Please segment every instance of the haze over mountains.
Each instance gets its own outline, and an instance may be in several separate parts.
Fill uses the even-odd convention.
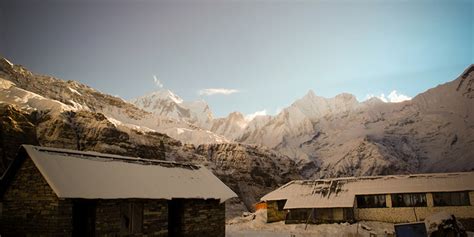
[[[3,171],[13,158],[19,144],[25,143],[153,158],[193,162],[206,165],[237,193],[248,209],[260,196],[291,179],[342,176],[474,170],[474,65],[467,68],[457,79],[431,89],[418,95],[411,100],[398,103],[386,103],[374,97],[361,103],[352,95],[344,93],[331,98],[322,98],[311,91],[274,116],[258,116],[251,120],[237,111],[224,118],[214,118],[211,110],[205,101],[186,102],[169,90],[161,90],[128,102],[74,81],[65,81],[48,76],[35,74],[4,59],[0,59],[0,105],[1,119],[0,148],[2,156],[0,167]]]

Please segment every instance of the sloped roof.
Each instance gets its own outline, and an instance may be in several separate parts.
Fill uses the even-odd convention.
[[[58,197],[63,198],[107,199],[126,198],[166,199],[179,198],[220,199],[221,202],[236,196],[234,192],[203,166],[165,161],[128,157],[92,152],[88,152],[24,145],[23,148],[51,187]]]
[[[474,190],[474,172],[463,172],[459,173],[442,173],[407,175],[375,176],[326,179],[314,180],[304,180],[292,181],[261,198],[262,201],[279,200],[287,200],[284,209],[301,208],[322,208],[345,207],[353,207],[356,195],[403,193],[438,192],[463,191],[469,191]]]

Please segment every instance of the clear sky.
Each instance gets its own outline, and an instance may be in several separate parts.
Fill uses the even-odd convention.
[[[186,100],[204,99],[209,103],[216,116],[223,116],[235,110],[248,114],[262,109],[271,114],[303,96],[311,89],[318,95],[332,97],[343,92],[352,93],[363,101],[368,94],[387,95],[394,90],[411,97],[439,84],[452,80],[474,61],[474,0],[352,0],[275,1],[265,0],[165,1],[83,0],[0,0],[0,54],[39,73],[48,74],[67,80],[76,80],[107,93],[129,99],[148,93],[159,88],[160,83]],[[227,90],[206,90],[220,88]]]

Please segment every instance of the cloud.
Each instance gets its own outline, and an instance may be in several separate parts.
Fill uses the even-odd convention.
[[[267,111],[264,109],[265,110],[257,111],[256,112],[246,115],[245,118],[248,122],[249,121],[253,120],[255,117],[260,116],[267,115]]]
[[[402,101],[411,100],[412,98],[408,96],[402,94],[398,94],[396,90],[393,90],[388,96],[389,101],[393,103],[402,102]]]
[[[163,85],[160,80],[159,81],[156,75],[153,75],[154,82],[157,87],[159,88],[163,88]]]
[[[235,94],[233,93],[238,93],[239,91],[235,89],[217,88],[207,88],[209,89],[204,89],[199,91],[199,95],[204,95],[209,96],[219,94],[226,95]]]
[[[405,101],[410,100],[413,98],[403,94],[399,94],[396,90],[394,90],[387,96],[383,93],[379,96],[374,95],[372,94],[368,94],[366,95],[366,99],[369,99],[374,97],[378,98],[384,102],[396,103]]]

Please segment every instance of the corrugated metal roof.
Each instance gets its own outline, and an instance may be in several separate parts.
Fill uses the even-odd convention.
[[[469,191],[474,190],[474,172],[463,172],[459,173],[440,173],[426,174],[404,175],[378,176],[338,178],[333,179],[305,180],[291,181],[278,189],[269,193],[260,199],[263,201],[278,200],[287,200],[284,209],[301,208],[322,208],[345,207],[353,207],[356,195],[385,194],[398,193],[437,192],[464,191]]]
[[[65,198],[105,199],[128,198],[164,199],[183,198],[218,199],[222,202],[237,195],[206,168],[198,165],[180,163],[105,154],[94,152],[88,152],[24,145],[22,146],[58,197]]]

